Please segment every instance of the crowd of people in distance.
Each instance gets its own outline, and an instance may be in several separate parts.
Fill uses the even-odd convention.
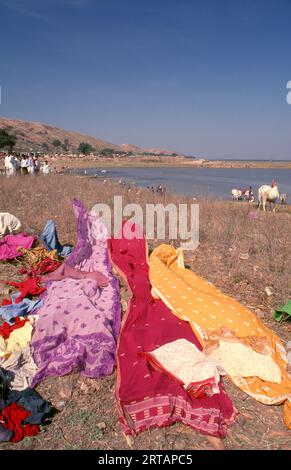
[[[39,161],[38,156],[34,156],[30,155],[28,156],[24,154],[20,157],[14,154],[9,154],[4,157],[4,167],[6,176],[11,176],[19,174],[24,175],[31,174],[36,176],[40,172],[46,175],[51,172],[50,163],[46,160],[41,166]]]
[[[160,194],[161,195],[165,195],[166,191],[166,187],[159,184],[159,185],[155,187],[153,186],[147,186],[147,190],[149,190],[154,193]],[[134,190],[134,186],[129,185],[124,181],[121,179],[118,181],[120,185],[125,186],[123,187],[127,186],[127,191],[130,192],[133,188]],[[104,184],[106,181],[108,180],[104,180]],[[96,174],[95,176],[97,176]],[[135,189],[137,189],[136,187]]]
[[[153,193],[157,193],[162,195],[165,194],[166,190],[166,188],[164,186],[160,185],[159,184],[156,188],[152,186],[153,187],[147,186],[147,189],[152,191]]]

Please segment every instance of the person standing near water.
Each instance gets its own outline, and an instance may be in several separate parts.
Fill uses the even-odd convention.
[[[34,174],[35,166],[35,161],[33,156],[31,156],[33,155],[29,156],[28,161],[28,171],[30,174]]]
[[[34,174],[37,175],[38,175],[40,168],[38,157],[39,156],[35,156],[34,159]]]
[[[254,195],[252,191],[252,186],[250,186],[249,189],[248,202],[250,203],[254,201]]]
[[[26,156],[24,155],[23,154],[21,161],[21,174],[24,175],[28,174],[28,160]]]
[[[50,166],[47,160],[46,160],[42,168],[42,170],[43,174],[48,175],[50,172]]]

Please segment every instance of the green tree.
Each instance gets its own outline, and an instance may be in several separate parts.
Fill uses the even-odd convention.
[[[3,148],[8,147],[11,152],[16,143],[17,139],[17,138],[15,135],[11,134],[9,134],[6,130],[2,129],[0,131],[0,148]]]
[[[49,148],[48,144],[45,142],[43,144],[42,142],[42,147],[44,150],[48,150]]]
[[[69,145],[69,139],[65,139],[63,145],[62,143],[62,148],[64,151],[68,151]]]
[[[83,153],[83,154],[87,155],[94,151],[95,150],[89,143],[85,142],[81,142],[79,145],[78,150],[79,153]]]
[[[52,145],[56,147],[60,147],[62,144],[62,143],[59,139],[55,139],[52,143]]]
[[[110,156],[114,153],[114,149],[110,148],[106,148],[102,150],[102,154],[106,155],[110,155]]]

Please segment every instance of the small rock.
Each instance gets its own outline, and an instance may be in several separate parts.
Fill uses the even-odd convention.
[[[95,381],[92,381],[91,386],[91,388],[95,391],[99,391],[101,387],[99,383]]]
[[[55,403],[55,407],[59,410],[62,411],[65,407],[66,404],[65,401],[59,401]]]
[[[72,392],[72,388],[70,387],[64,386],[64,388],[63,386],[61,390],[60,388],[59,395],[60,397],[66,400],[69,400],[71,398]]]
[[[249,258],[249,254],[247,253],[242,253],[239,255],[239,259],[244,260],[250,259]]]
[[[85,394],[89,393],[89,389],[88,385],[86,385],[83,381],[80,386],[80,391],[84,393]]]
[[[269,296],[273,295],[272,294],[272,291],[270,287],[265,287],[265,289],[264,289],[266,294]]]
[[[96,426],[100,429],[103,430],[101,429],[106,429],[106,423],[104,422],[100,422],[99,424],[98,422]]]

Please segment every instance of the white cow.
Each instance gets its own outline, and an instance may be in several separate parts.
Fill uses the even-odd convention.
[[[279,198],[279,192],[277,184],[273,179],[272,185],[271,186],[267,185],[264,185],[259,188],[258,193],[258,198],[259,202],[258,207],[259,209],[262,205],[264,212],[265,210],[266,202],[270,202],[270,210],[273,203],[273,212],[275,212],[275,207],[276,199]]]
[[[232,189],[232,200],[238,200],[239,197],[242,196],[242,191],[239,189]]]
[[[285,193],[281,193],[280,196],[280,203],[282,204],[286,204],[287,200],[287,194]]]

